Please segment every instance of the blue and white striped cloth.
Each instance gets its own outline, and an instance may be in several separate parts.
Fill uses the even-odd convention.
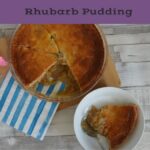
[[[6,76],[1,85],[0,86],[0,121],[20,131],[37,139],[42,140],[44,140],[43,139],[50,124],[54,115],[59,104],[55,102],[47,102],[43,100],[41,100],[36,97],[29,94],[28,92],[21,88],[21,87],[14,79],[9,71]],[[41,92],[46,92],[47,95],[53,94],[59,92],[59,91],[64,89],[64,84],[60,82],[58,82],[58,83],[49,87],[44,87],[39,84],[36,89]]]

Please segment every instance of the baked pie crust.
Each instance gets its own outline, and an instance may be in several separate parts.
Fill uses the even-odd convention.
[[[93,105],[91,109],[88,113],[87,117],[87,121],[93,129],[99,133],[100,134],[108,138],[109,142],[111,148],[109,149],[114,149],[124,142],[124,141],[134,129],[136,126],[138,118],[138,109],[137,105],[133,104],[128,104],[126,105],[107,105],[99,109],[94,106]]]
[[[98,30],[94,25],[88,25],[84,24],[80,25],[51,24],[49,25],[41,24],[27,24],[25,25],[21,25],[15,33],[11,43],[11,62],[13,66],[15,72],[19,79],[23,84],[25,88],[29,88],[35,84],[40,81],[44,83],[44,77],[47,76],[48,72],[51,72],[52,68],[60,68],[57,66],[64,66],[64,70],[69,67],[69,73],[65,73],[70,76],[72,86],[79,87],[74,89],[80,89],[80,91],[85,91],[89,89],[97,80],[100,74],[102,68],[104,64],[104,45]],[[63,56],[63,61],[58,60],[58,48]],[[53,36],[57,42],[57,48],[52,38]],[[61,78],[61,72],[60,74],[60,80]],[[62,69],[58,69],[58,71]]]

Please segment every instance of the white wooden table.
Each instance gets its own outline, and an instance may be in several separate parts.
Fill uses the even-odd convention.
[[[121,79],[122,84],[122,88],[128,91],[138,99],[144,110],[146,127],[145,126],[145,131],[142,139],[135,149],[136,150],[150,150],[150,25],[102,25],[103,30],[106,35],[107,40],[109,45],[109,48]],[[42,142],[37,141],[30,137],[27,137],[17,131],[16,130],[6,126],[7,125],[0,124],[0,150],[83,150],[79,143],[74,135],[73,124],[73,120],[75,109],[74,107],[58,112],[55,116],[51,125],[45,138]],[[4,32],[4,33],[10,37],[16,26],[16,25],[0,25],[0,33]]]

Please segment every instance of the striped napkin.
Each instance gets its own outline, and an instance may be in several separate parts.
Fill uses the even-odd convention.
[[[10,71],[9,70],[5,78],[0,86],[0,121],[20,131],[37,139],[42,140],[44,140],[43,139],[50,124],[54,115],[59,104],[55,102],[47,102],[43,100],[38,99],[37,97],[33,96],[26,91],[16,82],[12,76]],[[60,82],[56,83],[56,84],[49,87],[43,87],[40,83],[37,87],[37,91],[40,92],[44,92],[48,95],[50,95],[58,92],[64,89],[64,84]]]

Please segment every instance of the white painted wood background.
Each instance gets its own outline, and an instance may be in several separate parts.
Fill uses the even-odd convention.
[[[145,121],[146,125],[144,134],[140,142],[134,150],[150,150],[150,25],[102,25],[103,30],[106,35],[107,41],[109,45],[109,48],[121,79],[122,83],[122,88],[128,91],[139,100],[140,103],[143,108],[145,117]],[[55,116],[51,125],[45,138],[42,142],[37,141],[30,137],[27,137],[15,130],[6,126],[7,125],[0,124],[0,150],[83,150],[79,143],[77,141],[74,135],[73,126],[73,120],[75,109],[74,107],[58,112]],[[0,36],[4,36],[2,35],[5,34],[10,37],[14,30],[17,25],[0,25]]]

